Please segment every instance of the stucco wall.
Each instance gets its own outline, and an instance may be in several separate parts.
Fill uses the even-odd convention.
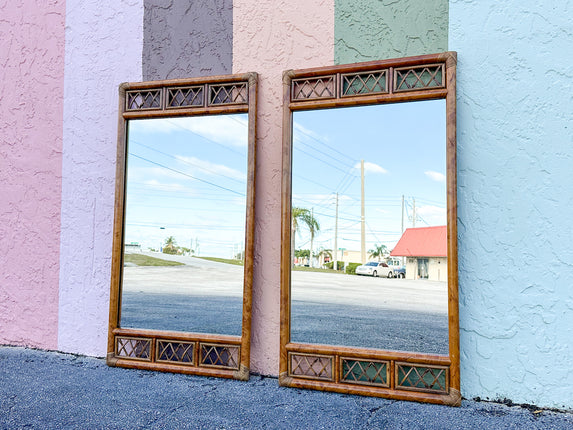
[[[117,138],[118,108],[118,85],[124,81],[140,81],[142,68],[143,2],[134,0],[108,3],[104,8],[97,0],[68,0],[66,7],[66,31],[63,146],[60,275],[59,302],[59,329],[58,350],[103,356],[106,351],[109,299]]]
[[[546,406],[573,408],[573,232],[570,221],[570,211],[573,206],[572,168],[573,164],[572,99],[573,66],[570,59],[573,48],[573,4],[569,1],[546,3],[529,0],[495,2],[465,1],[450,1],[450,49],[458,51],[458,190],[462,392],[465,397],[504,398]]]
[[[264,374],[278,375],[279,347],[280,282],[281,158],[282,130],[282,72],[287,69],[329,65],[333,64],[334,13],[332,0],[234,0],[233,35],[233,73],[256,71],[260,74],[258,108],[258,136],[257,140],[255,250],[253,297],[251,368],[255,371]]]
[[[232,32],[233,0],[195,0],[190,2],[155,0],[144,0],[143,80],[168,79],[227,74],[231,73],[232,65]]]
[[[335,63],[340,64],[426,54],[447,51],[448,41],[448,0],[335,0]]]
[[[351,0],[235,0],[229,17],[230,0],[199,2],[210,20],[196,20],[187,13],[156,22],[148,7],[161,2],[149,0],[124,0],[102,6],[94,0],[69,0],[65,6],[65,61],[64,55],[64,2],[0,2],[0,182],[3,188],[0,209],[0,343],[20,344],[100,356],[106,351],[117,132],[117,88],[121,81],[254,71],[260,74],[252,362],[253,371],[276,375],[278,369],[282,70],[429,53],[448,49],[458,51],[458,195],[462,393],[465,397],[504,398],[545,406],[573,408],[573,246],[573,232],[568,221],[573,195],[570,178],[573,159],[571,123],[573,70],[568,53],[573,52],[572,3],[565,0],[542,6],[532,0],[489,2],[474,0],[395,1]],[[151,35],[198,24],[186,34],[165,52],[162,38]],[[165,3],[179,12],[179,3]]]
[[[61,182],[63,84],[64,58],[63,54],[65,6],[63,1],[43,2],[39,4],[19,0],[15,1],[0,1],[0,264],[0,344],[7,343],[53,349],[57,346],[58,288]]]

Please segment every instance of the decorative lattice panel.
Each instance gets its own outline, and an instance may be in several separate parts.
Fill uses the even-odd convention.
[[[396,385],[396,389],[420,390],[441,393],[447,393],[448,389],[447,382],[447,367],[416,366],[404,363],[396,363],[397,378]]]
[[[238,84],[209,85],[209,105],[219,105],[240,104],[244,104],[248,102],[248,88],[247,83],[236,83]]]
[[[217,367],[222,367],[232,369],[238,369],[240,350],[239,346],[229,345],[208,344],[202,343],[200,346],[200,366]]]
[[[202,107],[204,104],[204,86],[199,86],[167,88],[167,100],[166,107],[169,108],[196,107]]]
[[[126,104],[127,102],[126,110],[130,111],[131,110],[159,109],[161,108],[161,89],[153,89],[151,90],[131,91],[127,91],[126,96]]]
[[[303,377],[314,379],[318,379],[333,380],[333,356],[325,356],[290,353],[289,355],[290,361],[290,376]]]
[[[156,361],[174,362],[192,365],[194,365],[194,342],[188,342],[164,340],[157,340],[156,348],[157,354]]]
[[[362,73],[344,74],[341,76],[342,92],[341,96],[349,96],[370,94],[383,93],[387,93],[387,78],[388,74],[386,69],[381,71],[377,71],[366,73]]]
[[[444,81],[443,65],[431,65],[422,67],[410,68],[403,68],[395,69],[394,91],[403,91],[424,89],[441,88],[445,86]]]
[[[388,373],[389,365],[388,361],[360,360],[349,359],[341,358],[342,370],[341,382],[388,387]]]
[[[124,358],[136,359],[148,361],[151,361],[151,339],[123,337],[116,337],[116,356]]]
[[[336,85],[334,76],[324,76],[319,78],[300,79],[292,81],[292,100],[306,100],[330,98],[336,97]]]

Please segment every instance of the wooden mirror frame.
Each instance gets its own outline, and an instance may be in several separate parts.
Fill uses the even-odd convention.
[[[438,54],[319,68],[285,71],[283,75],[283,104],[282,230],[281,265],[280,368],[279,383],[283,386],[333,391],[337,392],[452,405],[460,405],[458,292],[456,165],[456,68],[457,56],[454,51]],[[449,355],[300,343],[290,342],[291,296],[291,228],[293,111],[417,101],[446,99],[447,222]],[[358,365],[364,372],[358,379],[343,374],[344,366]],[[367,367],[378,369],[374,378],[366,373]]]
[[[119,88],[119,112],[115,210],[113,244],[107,363],[111,366],[163,371],[248,380],[250,372],[251,306],[252,294],[254,235],[256,112],[258,75],[254,73],[185,79],[121,84]],[[121,288],[123,272],[124,228],[125,209],[127,120],[231,113],[248,113],[248,138],[245,243],[242,325],[241,336],[167,331],[129,328],[120,328],[121,308]],[[177,353],[161,355],[161,351],[177,351]],[[214,363],[212,357],[218,357]]]

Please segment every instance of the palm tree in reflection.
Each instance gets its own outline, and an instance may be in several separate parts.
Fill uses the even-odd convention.
[[[291,263],[294,267],[294,259],[295,239],[296,233],[300,231],[300,225],[303,224],[308,228],[311,237],[310,256],[311,266],[312,264],[312,251],[314,236],[320,230],[320,226],[318,222],[314,217],[312,212],[306,208],[292,207],[291,213],[292,221],[291,248]]]
[[[163,253],[170,254],[176,254],[177,252],[176,241],[174,237],[175,236],[169,236],[169,237],[165,239],[165,245],[164,243]]]
[[[383,256],[384,257],[388,252],[386,245],[381,244],[379,245],[374,245],[374,248],[368,251],[369,252],[369,256],[373,258],[377,258],[379,262]]]
[[[324,261],[326,258],[327,256],[330,260],[332,257],[332,250],[328,249],[325,249],[321,247],[318,251],[317,256],[319,260],[319,264],[322,260],[322,264],[324,265]]]

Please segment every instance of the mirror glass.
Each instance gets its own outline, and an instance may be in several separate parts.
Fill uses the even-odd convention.
[[[448,312],[446,234],[446,100],[425,101],[293,112],[292,203],[291,342],[335,345],[440,354],[448,355]]]
[[[128,120],[128,131],[124,241],[120,323],[120,327],[234,335],[241,336],[247,180],[248,114],[218,115]]]

